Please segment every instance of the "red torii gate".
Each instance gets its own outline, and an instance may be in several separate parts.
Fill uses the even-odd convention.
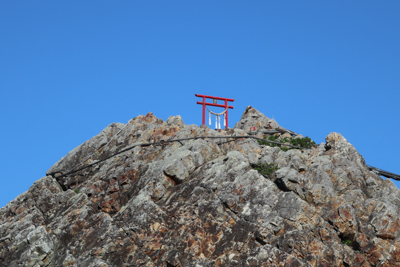
[[[205,121],[206,105],[212,106],[221,107],[225,108],[226,112],[225,120],[226,124],[225,128],[228,128],[228,109],[233,109],[233,106],[228,106],[228,101],[232,102],[235,100],[233,99],[219,97],[209,96],[197,94],[194,95],[197,97],[202,97],[203,102],[198,101],[197,104],[199,104],[203,105],[203,111],[202,120],[202,124],[205,125]],[[225,101],[225,104],[224,105],[215,103],[217,100],[221,100]],[[213,99],[214,101],[214,103],[208,103],[206,102],[206,98]]]

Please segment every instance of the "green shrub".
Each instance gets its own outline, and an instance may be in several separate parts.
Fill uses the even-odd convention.
[[[79,193],[79,189],[75,189],[74,191],[77,195]]]
[[[280,147],[282,151],[286,152],[287,151],[293,148],[287,147]]]
[[[279,141],[283,143],[288,143],[292,141],[290,140],[286,137],[279,140]]]
[[[268,140],[275,141],[277,141],[278,140],[280,136],[278,135],[272,135],[268,137]]]
[[[257,140],[257,142],[261,145],[267,145],[271,147],[280,147],[282,151],[287,151],[294,148],[282,146],[282,145],[287,144],[303,148],[312,148],[315,144],[316,143],[309,138],[310,137],[298,138],[294,138],[290,137],[290,139],[286,137],[281,139],[279,139],[279,135],[275,135],[277,136],[269,136],[267,139],[265,135],[264,138],[266,140]],[[278,142],[282,143],[281,144],[277,144],[268,142],[268,140]]]
[[[266,136],[263,137],[265,140],[257,140],[257,142],[261,145],[267,145],[273,147],[280,146],[279,144],[271,143],[267,141],[268,140],[273,141],[277,142],[279,138],[279,136],[277,135],[275,136],[271,135],[273,136],[269,136],[268,139],[266,137]]]
[[[342,243],[348,246],[351,246],[352,245],[352,241],[348,239],[344,239],[343,241],[342,239]]]
[[[313,142],[307,135],[307,137],[301,138],[292,138],[290,139],[290,143],[295,146],[298,146],[304,148],[310,148],[314,146],[315,144],[314,140]]]
[[[259,172],[261,174],[265,176],[268,176],[275,172],[275,171],[279,169],[274,163],[265,163],[263,164],[255,165],[253,168]]]

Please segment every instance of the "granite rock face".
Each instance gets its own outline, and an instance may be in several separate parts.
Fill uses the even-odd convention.
[[[249,106],[234,129],[218,132],[205,127],[185,124],[180,116],[172,116],[165,122],[150,113],[130,121],[127,125],[111,124],[96,136],[74,149],[48,170],[45,176],[33,184],[30,189],[0,209],[0,266],[73,266],[77,267],[102,266],[314,266],[400,266],[400,192],[390,180],[384,180],[368,169],[363,158],[345,138],[336,132],[326,136],[326,143],[310,149],[282,151],[279,147],[264,146],[250,138],[210,138],[188,139],[192,137],[247,136],[250,125],[262,129],[269,121],[274,128],[280,125]],[[272,163],[279,168],[269,175],[263,176],[253,166],[264,163]],[[126,127],[107,146],[103,147],[122,127]],[[158,144],[129,147],[150,142]],[[168,142],[177,139],[187,139],[178,142]],[[87,159],[78,169],[74,167]]]

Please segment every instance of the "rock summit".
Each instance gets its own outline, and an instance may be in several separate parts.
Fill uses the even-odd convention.
[[[400,266],[400,191],[389,179],[385,180],[369,169],[356,149],[340,134],[332,133],[327,136],[325,144],[296,148],[283,145],[304,138],[287,130],[252,107],[248,107],[233,129],[216,131],[204,126],[186,125],[180,116],[170,116],[166,122],[149,113],[130,120],[127,124],[113,123],[97,135],[74,149],[52,166],[44,177],[35,182],[30,189],[0,209],[0,266],[64,266],[85,267],[130,266],[200,267],[225,266]],[[250,126],[255,126],[258,131],[249,138]],[[278,132],[266,131],[271,127]]]

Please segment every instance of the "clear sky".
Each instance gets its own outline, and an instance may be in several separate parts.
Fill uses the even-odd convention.
[[[330,132],[340,132],[364,156],[367,164],[400,174],[399,156],[400,146],[399,138],[400,54],[400,1],[394,1],[134,1],[17,1],[0,1],[0,208],[25,191],[57,161],[75,147],[97,134],[110,123],[119,122],[126,123],[130,118],[150,112],[165,120],[171,115],[181,115],[186,124],[201,124],[201,106],[196,104],[195,93],[235,99],[234,109],[229,111],[230,128],[239,120],[246,107],[251,105],[286,128],[310,137],[320,144]]]

